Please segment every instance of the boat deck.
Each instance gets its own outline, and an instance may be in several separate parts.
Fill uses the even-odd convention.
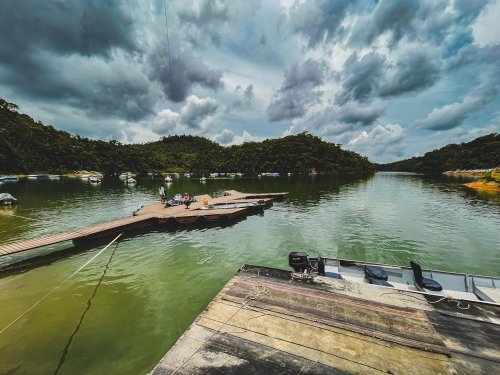
[[[155,203],[143,206],[135,212],[133,216],[90,226],[79,229],[6,244],[0,244],[0,257],[68,241],[83,242],[149,226],[155,224],[181,225],[196,224],[201,225],[210,222],[227,222],[248,215],[251,211],[246,208],[234,208],[206,210],[199,209],[204,205],[204,201],[208,200],[209,204],[240,203],[244,202],[248,203],[257,202],[267,207],[271,205],[274,200],[286,197],[288,193],[266,193],[262,194],[244,193],[229,189],[223,197],[213,198],[208,195],[202,195],[196,196],[196,201],[191,204],[189,210],[183,205],[165,208],[163,203]]]
[[[500,373],[500,325],[493,323],[500,315],[498,306],[469,305],[464,307],[455,301],[445,300],[431,303],[422,295],[415,295],[372,285],[320,277],[311,282],[299,281],[291,278],[291,272],[256,266],[243,266],[239,272],[231,279],[152,371],[152,375],[173,374],[218,374],[223,373],[246,374],[342,374],[346,373],[441,374]]]

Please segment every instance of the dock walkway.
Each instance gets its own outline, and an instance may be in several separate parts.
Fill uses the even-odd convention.
[[[399,374],[500,374],[500,353],[499,348],[500,326],[477,317],[482,314],[489,317],[500,314],[498,307],[470,305],[466,312],[454,300],[430,304],[422,294],[408,296],[388,288],[321,277],[311,283],[291,280],[291,272],[255,266],[243,266],[238,274],[231,279],[152,371],[151,375],[178,374],[216,374],[223,373],[246,374],[343,374],[347,373],[366,374],[380,373]]]
[[[135,212],[133,216],[90,226],[75,230],[40,237],[8,244],[0,244],[0,257],[67,241],[84,242],[117,234],[122,232],[141,228],[156,224],[182,225],[191,224],[203,224],[209,222],[226,222],[247,215],[250,211],[246,208],[226,208],[207,210],[200,209],[204,204],[206,198],[211,205],[242,202],[248,203],[259,202],[267,206],[272,205],[273,200],[286,197],[288,193],[264,193],[260,194],[244,193],[229,189],[223,197],[213,198],[208,195],[202,195],[196,196],[196,202],[192,203],[188,211],[183,205],[165,208],[164,204],[160,203],[145,205]]]

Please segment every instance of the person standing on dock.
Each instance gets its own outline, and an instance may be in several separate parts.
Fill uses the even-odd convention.
[[[189,206],[191,203],[190,197],[188,193],[186,192],[183,197],[183,202],[186,206],[186,209],[189,209]]]
[[[166,198],[166,196],[165,191],[163,186],[162,185],[159,189],[160,199],[161,197],[161,203],[165,203],[164,202]]]

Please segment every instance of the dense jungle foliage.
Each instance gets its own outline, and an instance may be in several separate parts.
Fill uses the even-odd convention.
[[[431,151],[422,156],[386,164],[376,164],[377,170],[386,171],[398,171],[415,172],[427,174],[439,174],[445,171],[461,169],[481,169],[492,168],[500,165],[500,134],[493,133],[488,135],[477,138],[471,142],[458,144],[450,144],[440,149]]]
[[[241,145],[224,147],[203,137],[179,135],[164,137],[158,141],[142,144],[122,144],[114,140],[108,142],[75,136],[35,121],[27,115],[18,113],[16,105],[0,99],[0,173],[63,173],[76,170],[97,170],[108,174],[126,171],[139,172],[178,172],[189,171],[195,173],[222,172],[238,172],[247,173],[276,172],[309,173],[312,168],[323,174],[366,176],[375,172],[375,166],[365,158],[351,151],[344,150],[338,145],[326,142],[307,133],[259,142],[248,142]]]

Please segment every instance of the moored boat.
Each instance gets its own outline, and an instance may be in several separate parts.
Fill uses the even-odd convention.
[[[89,177],[88,181],[90,182],[88,183],[94,184],[98,184],[102,182],[101,178],[100,178],[96,176],[92,176],[90,177]]]
[[[138,182],[136,180],[130,177],[131,178],[127,178],[125,181],[125,184],[130,185],[134,185]]]
[[[410,261],[410,267],[406,267],[349,260],[317,257],[311,257],[303,252],[290,252],[289,257],[289,265],[294,268],[294,274],[301,278],[310,278],[321,277],[337,279],[344,279],[352,282],[368,284],[395,289],[402,291],[449,298],[464,301],[479,301],[491,304],[500,305],[500,278],[442,271],[423,269],[414,261]]]
[[[1,176],[0,178],[0,182],[18,182],[18,177],[16,176]]]
[[[168,175],[165,179],[165,182],[168,183],[172,183],[173,181],[173,179],[169,176]]]
[[[17,203],[17,199],[12,196],[11,194],[7,193],[0,193],[0,206],[7,206],[16,205]]]

